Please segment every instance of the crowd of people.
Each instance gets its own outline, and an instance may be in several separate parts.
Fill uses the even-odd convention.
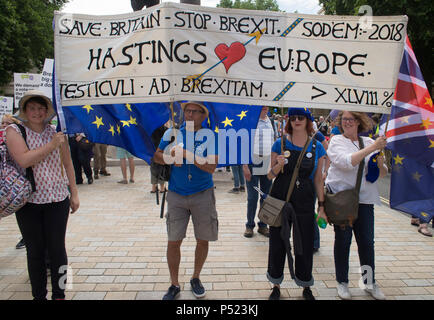
[[[341,111],[332,122],[322,116],[315,120],[308,108],[289,108],[286,115],[269,115],[269,108],[264,105],[259,118],[253,151],[253,164],[231,166],[234,186],[227,192],[236,193],[247,192],[245,238],[253,238],[255,226],[259,234],[269,238],[268,266],[266,275],[272,286],[270,300],[280,299],[280,291],[288,249],[289,233],[282,227],[269,226],[257,219],[258,203],[263,203],[262,193],[283,200],[287,198],[290,180],[297,170],[295,186],[289,198],[293,210],[291,223],[297,231],[294,236],[303,250],[295,250],[294,269],[292,271],[292,259],[288,259],[291,275],[297,285],[303,288],[303,297],[307,300],[315,300],[311,288],[315,284],[312,274],[314,253],[319,249],[319,235],[317,219],[329,220],[324,209],[324,185],[333,193],[354,187],[359,165],[366,171],[369,157],[386,146],[385,136],[360,137],[361,133],[369,131],[375,125],[365,113]],[[51,269],[52,299],[65,299],[64,287],[59,286],[59,279],[65,274],[57,270],[63,265],[67,265],[65,238],[69,213],[75,213],[80,205],[77,186],[83,183],[83,170],[89,184],[103,176],[109,176],[107,169],[107,146],[93,143],[82,133],[66,136],[48,122],[55,113],[51,102],[42,92],[30,91],[20,100],[19,121],[11,116],[3,116],[1,139],[5,141],[11,156],[20,168],[33,168],[37,188],[25,206],[15,213],[27,252],[28,270],[34,299],[47,299],[47,258]],[[176,299],[181,291],[178,274],[181,258],[181,247],[191,215],[196,241],[194,268],[190,283],[193,294],[198,298],[205,297],[206,291],[200,280],[200,275],[207,258],[210,241],[218,241],[218,218],[213,178],[218,162],[217,148],[207,148],[198,156],[197,152],[206,142],[199,140],[192,145],[172,144],[170,137],[185,141],[189,129],[196,135],[209,113],[205,105],[199,102],[191,101],[181,104],[185,120],[194,124],[190,129],[186,125],[176,130],[163,128],[154,142],[156,149],[153,159],[155,165],[170,165],[171,169],[168,183],[166,220],[168,237],[167,258],[171,284],[163,299],[168,300]],[[348,277],[350,248],[353,232],[357,242],[360,265],[369,267],[374,276],[375,269],[374,228],[374,205],[378,199],[377,183],[362,179],[359,196],[358,217],[351,226],[335,226],[334,257],[338,295],[343,299],[351,299]],[[121,184],[135,183],[134,174],[135,169],[133,156],[127,150],[116,148],[122,175]],[[165,183],[151,166],[151,192],[166,191]],[[366,291],[376,299],[385,299],[373,276],[366,284]],[[380,154],[377,159],[380,179],[387,174],[386,159]],[[181,155],[181,162],[167,163],[167,156]],[[27,136],[25,140],[17,126],[20,122],[25,128]],[[127,170],[127,158],[129,166],[129,177]]]

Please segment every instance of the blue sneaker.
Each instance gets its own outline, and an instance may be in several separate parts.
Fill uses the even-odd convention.
[[[194,278],[190,280],[191,288],[193,293],[196,298],[201,298],[205,296],[206,292],[205,293],[205,289],[202,285],[200,279],[196,278]]]
[[[180,287],[173,285],[171,285],[168,290],[166,294],[164,295],[162,300],[174,300],[179,296],[180,292]]]

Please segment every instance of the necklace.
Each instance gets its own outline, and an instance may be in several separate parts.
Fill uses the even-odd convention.
[[[354,146],[359,150],[360,150],[360,147],[356,145],[352,139],[344,135],[345,138],[349,139]]]

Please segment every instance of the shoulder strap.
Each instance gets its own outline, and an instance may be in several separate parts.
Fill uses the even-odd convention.
[[[295,182],[298,176],[298,172],[301,164],[302,158],[303,158],[308,146],[313,138],[309,137],[308,138],[304,147],[298,158],[295,169],[293,173],[289,187],[288,194],[287,192],[286,202],[288,202],[291,196],[292,192],[294,188]]]
[[[356,185],[355,187],[357,191],[357,193],[359,193],[361,185],[362,175],[365,163],[365,159],[363,157],[363,159],[360,163],[358,168],[358,172],[357,176]],[[362,137],[358,136],[359,142],[359,146],[360,150],[364,148],[364,145]]]
[[[33,171],[31,166],[27,168],[26,169],[26,177],[29,181],[30,182],[32,187],[32,191],[35,192],[36,190],[36,186]],[[28,148],[29,148],[28,144],[26,138],[27,140],[26,130],[24,126],[20,124],[17,124],[17,125],[20,130],[24,140]]]

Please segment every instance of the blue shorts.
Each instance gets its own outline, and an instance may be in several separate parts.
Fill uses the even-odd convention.
[[[134,156],[126,150],[122,148],[118,147],[116,147],[116,155],[118,159],[132,158]]]

